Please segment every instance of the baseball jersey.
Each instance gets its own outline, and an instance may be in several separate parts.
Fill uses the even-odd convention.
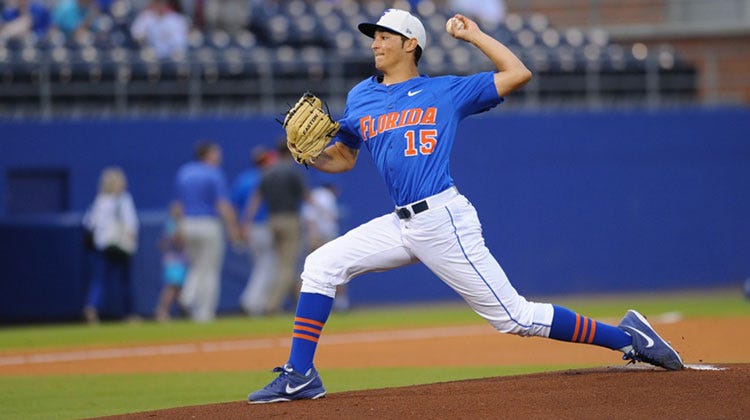
[[[424,75],[399,83],[388,86],[378,82],[377,75],[362,81],[349,92],[346,107],[336,139],[352,149],[360,149],[363,143],[370,152],[380,174],[385,181],[392,199],[397,206],[409,204],[438,193],[454,185],[449,169],[449,159],[459,122],[467,116],[488,110],[502,102],[503,98],[499,97],[494,82],[494,72],[484,72],[468,76],[442,76],[432,78]]]

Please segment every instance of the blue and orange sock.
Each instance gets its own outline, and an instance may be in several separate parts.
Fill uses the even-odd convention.
[[[323,327],[331,312],[334,299],[321,294],[311,293],[301,293],[299,299],[297,306],[289,362],[297,372],[304,374],[313,366],[313,360],[318,341],[322,332]]]
[[[598,345],[615,350],[621,350],[631,345],[632,341],[631,336],[618,328],[578,314],[566,308],[555,305],[553,305],[554,313],[549,337],[557,340]]]

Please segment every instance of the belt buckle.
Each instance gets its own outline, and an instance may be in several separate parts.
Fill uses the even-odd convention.
[[[419,202],[410,207],[415,215],[424,211],[428,210],[429,208],[428,204],[426,200],[423,200]]]
[[[401,207],[403,208],[398,208],[396,211],[397,216],[401,219],[408,219],[411,217],[411,213],[407,207]]]

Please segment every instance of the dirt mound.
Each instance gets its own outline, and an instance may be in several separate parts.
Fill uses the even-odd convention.
[[[567,418],[574,419],[595,418],[640,419],[644,418],[677,419],[695,418],[744,419],[750,411],[750,364],[726,364],[722,365],[691,365],[690,369],[677,372],[670,372],[641,365],[599,368],[449,382],[405,387],[335,393],[314,401],[249,405],[244,401],[152,411],[105,418],[112,419],[157,418],[166,419],[200,418],[265,419],[271,418],[358,419],[407,418],[411,419],[466,418],[478,419],[489,418]]]

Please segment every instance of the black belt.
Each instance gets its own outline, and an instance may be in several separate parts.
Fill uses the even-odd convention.
[[[426,199],[409,206],[399,208],[395,211],[399,219],[408,219],[415,215],[427,210],[429,208]]]

